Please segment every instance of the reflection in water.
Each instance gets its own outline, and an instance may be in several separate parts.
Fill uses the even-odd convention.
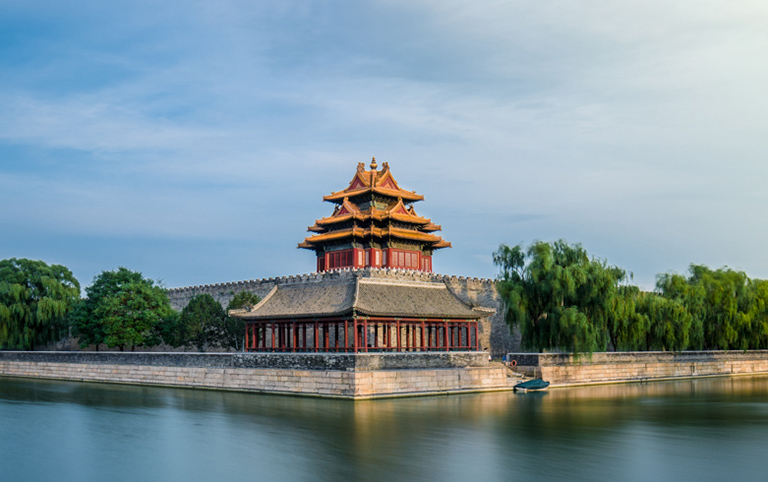
[[[768,377],[747,377],[585,387],[521,394],[511,392],[356,402],[224,392],[62,382],[0,379],[0,472],[5,480],[139,480],[356,480],[676,480],[763,480],[768,469]]]

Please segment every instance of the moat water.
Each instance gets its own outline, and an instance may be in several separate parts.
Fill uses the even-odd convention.
[[[0,481],[29,481],[473,481],[584,480],[595,481],[768,481],[768,377],[707,379],[552,390],[544,393],[516,394],[512,392],[355,402],[252,394],[0,378]]]

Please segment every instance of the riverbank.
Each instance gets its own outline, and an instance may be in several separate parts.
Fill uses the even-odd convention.
[[[209,389],[283,394],[350,399],[364,399],[502,390],[508,388],[506,369],[499,364],[489,364],[486,352],[374,353],[355,354],[275,353],[136,353],[93,352],[0,352],[0,376]]]
[[[163,353],[55,352],[0,352],[0,376],[253,392],[360,400],[365,399],[509,390],[516,380],[508,377],[507,369],[497,363],[489,363],[486,352],[372,353],[353,354],[285,353]],[[768,350],[747,352],[719,351],[693,352],[644,352],[598,353],[588,355],[512,353],[508,355],[512,370],[523,376],[541,378],[550,381],[552,387],[759,374],[768,374]]]
[[[511,368],[521,375],[544,379],[550,382],[552,387],[564,386],[647,381],[660,380],[760,374],[768,373],[768,350],[757,350],[753,351],[707,351],[667,352],[606,352],[576,357],[569,354],[547,354],[511,353],[507,355]]]

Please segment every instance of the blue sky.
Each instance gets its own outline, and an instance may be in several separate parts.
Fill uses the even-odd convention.
[[[684,272],[690,263],[738,268],[757,278],[768,278],[768,160],[768,3],[755,1],[631,1],[541,2],[519,1],[242,1],[0,2],[0,258],[25,257],[68,266],[85,287],[100,271],[125,266],[173,287],[304,273],[315,269],[312,252],[295,249],[314,220],[332,212],[321,196],[346,187],[359,161],[387,161],[401,186],[426,196],[415,209],[444,227],[442,234],[455,247],[436,253],[436,272],[494,278],[491,254],[500,245],[559,239],[582,243],[589,252],[634,273],[635,283],[651,288],[658,272]]]

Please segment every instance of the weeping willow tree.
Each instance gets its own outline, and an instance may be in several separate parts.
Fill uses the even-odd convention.
[[[498,289],[505,302],[507,323],[520,329],[523,346],[528,349],[543,350],[551,349],[583,353],[605,350],[610,341],[615,348],[623,328],[622,317],[628,309],[621,287],[627,276],[625,271],[602,260],[590,257],[585,249],[579,244],[571,245],[562,240],[551,243],[535,242],[525,250],[520,245],[513,247],[502,245],[494,255],[494,262],[500,269]]]
[[[32,350],[36,345],[54,342],[66,335],[67,326],[66,317],[75,302],[79,299],[80,285],[69,269],[60,265],[49,265],[42,261],[12,258],[0,261],[0,348],[7,349]]]
[[[687,278],[678,274],[665,274],[658,277],[657,290],[665,298],[679,302],[691,315],[690,347],[695,349],[720,350],[737,349],[742,350],[768,348],[768,282],[764,280],[751,279],[743,272],[725,268],[714,270],[702,265],[691,265],[689,269],[690,274]]]
[[[540,350],[556,349],[577,352],[590,352],[610,348],[623,351],[661,350],[666,351],[699,350],[768,349],[768,280],[751,279],[743,272],[725,268],[714,270],[702,265],[690,265],[689,276],[672,273],[658,275],[655,292],[642,292],[635,286],[626,284],[626,272],[599,259],[591,258],[581,246],[558,241],[554,243],[535,242],[526,251],[520,246],[510,247],[502,244],[494,256],[494,262],[500,269],[498,288],[505,302],[507,323],[520,329],[524,348]]]

